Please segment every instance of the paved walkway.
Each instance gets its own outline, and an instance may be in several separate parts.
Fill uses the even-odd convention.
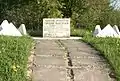
[[[114,81],[109,77],[109,73],[107,73],[111,70],[108,68],[109,66],[110,65],[106,64],[105,60],[101,57],[99,53],[92,48],[86,44],[82,42],[75,40],[37,40],[36,51],[35,50],[36,55],[35,62],[36,63],[36,67],[34,67],[33,74],[33,81]]]

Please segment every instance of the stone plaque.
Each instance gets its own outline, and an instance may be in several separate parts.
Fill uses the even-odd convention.
[[[70,18],[44,18],[43,21],[43,37],[45,38],[49,37],[47,38],[63,38],[66,37],[64,38],[68,37],[66,38],[70,37]]]

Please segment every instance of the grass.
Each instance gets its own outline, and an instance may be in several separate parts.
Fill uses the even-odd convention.
[[[78,32],[84,32],[82,33],[84,34],[79,34],[80,37],[82,35],[83,37],[82,41],[83,40],[85,42],[90,44],[91,45],[102,54],[103,54],[103,55],[109,62],[114,70],[116,75],[117,81],[120,81],[120,39],[118,38],[109,38],[111,37],[107,38],[93,37],[91,32],[87,31],[83,29],[81,31],[80,29],[75,32],[73,33],[76,34],[74,33],[78,34]]]
[[[114,38],[97,38],[89,36],[85,36],[84,38],[83,36],[83,40],[88,43],[89,43],[95,48],[100,51],[100,53],[104,55],[104,56],[109,62],[113,68],[116,74],[117,80],[118,81],[120,81],[120,39]]]
[[[28,57],[30,53],[29,54],[32,45],[32,41],[31,38],[25,37],[14,37],[0,36],[0,81],[27,81],[26,74],[27,76],[27,63]]]
[[[91,32],[89,30],[81,29],[72,29],[71,32],[71,36],[78,36],[82,37],[89,34]]]

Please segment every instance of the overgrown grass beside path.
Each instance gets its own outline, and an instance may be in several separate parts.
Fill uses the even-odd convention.
[[[90,44],[99,51],[100,51],[100,53],[104,55],[104,56],[109,62],[114,70],[116,74],[117,81],[120,81],[120,39],[114,38],[99,38],[88,36],[84,36],[83,39],[84,41]]]
[[[114,70],[116,74],[117,81],[120,81],[120,39],[118,38],[109,38],[111,37],[105,38],[93,37],[92,34],[92,32],[84,29],[74,29],[76,30],[72,31],[72,35],[82,36],[84,38],[82,40],[87,43],[88,43],[93,46],[96,50],[100,51],[101,55],[102,53],[103,55],[109,62]]]
[[[14,37],[0,36],[0,81],[28,81],[26,80],[27,70],[27,65],[28,57],[30,53],[29,54],[32,44],[32,42],[31,38],[25,37]]]

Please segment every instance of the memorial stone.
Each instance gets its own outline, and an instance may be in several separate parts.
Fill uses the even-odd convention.
[[[97,37],[119,37],[119,36],[116,32],[109,23],[101,32],[97,34]]]
[[[93,35],[94,36],[96,36],[99,32],[100,34],[101,30],[100,25],[96,25]]]
[[[0,28],[1,28],[0,35],[4,35],[13,36],[23,36],[21,34],[13,24],[13,23],[8,24],[10,23],[6,20],[4,20],[1,25]]]
[[[69,38],[70,36],[70,18],[46,18],[44,19],[43,20],[43,37],[46,38]]]
[[[23,35],[27,35],[26,28],[24,24],[21,24],[19,28],[18,27],[19,32]]]
[[[120,32],[117,25],[114,25],[113,29],[115,30],[118,35],[120,35]]]

